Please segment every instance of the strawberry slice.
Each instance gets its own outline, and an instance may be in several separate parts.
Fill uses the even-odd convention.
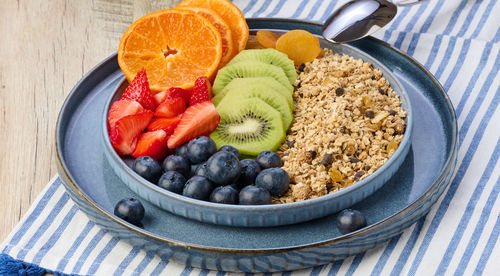
[[[121,98],[122,99],[136,100],[138,102],[146,109],[153,111],[155,110],[156,105],[150,89],[145,69],[143,67],[137,74],[132,82],[127,88],[123,94]]]
[[[178,116],[171,118],[161,118],[163,117],[153,118],[153,119],[150,123],[147,128],[150,131],[155,131],[160,129],[164,130],[167,134],[168,136],[172,135],[180,120],[182,115],[178,115]]]
[[[119,100],[114,102],[110,108],[108,115],[108,124],[110,129],[112,129],[117,121],[122,118],[126,116],[136,114],[145,110],[144,109],[137,101],[131,100]]]
[[[173,149],[199,136],[207,136],[216,129],[221,117],[216,110],[214,104],[210,101],[204,101],[204,102],[196,104],[187,108],[183,114],[179,123],[171,137],[168,140],[168,148]]]
[[[158,106],[154,114],[157,117],[165,117],[169,118],[174,117],[184,112],[186,108],[185,102],[182,97],[177,97],[175,98],[168,98],[162,103]]]
[[[187,90],[185,90],[181,88],[176,87],[172,87],[166,91],[162,91],[154,95],[155,102],[159,105],[160,104],[164,101],[169,98],[173,98],[180,97],[184,99],[185,103],[189,103],[190,95],[191,97],[191,92]]]
[[[189,103],[189,102],[192,92],[181,88],[175,87],[170,87],[166,94],[167,99],[168,98],[172,98],[179,97],[183,98],[186,104]]]
[[[131,155],[136,158],[143,156],[150,156],[156,159],[156,160],[160,160],[164,158],[167,154],[169,150],[167,146],[167,141],[169,137],[165,131],[161,129],[155,131],[143,133],[139,136],[135,149]]]
[[[154,100],[157,106],[161,104],[167,97],[167,91],[163,91],[159,92],[153,95]]]
[[[207,77],[203,76],[202,77],[198,77],[195,82],[191,96],[189,100],[189,106],[195,105],[195,104],[206,101],[210,100],[213,95],[212,88],[212,87]]]
[[[145,110],[137,114],[125,116],[117,121],[112,129],[111,129],[109,134],[111,143],[119,155],[127,155],[132,153],[136,147],[137,139],[140,134],[148,125],[153,117],[153,113],[149,110]]]

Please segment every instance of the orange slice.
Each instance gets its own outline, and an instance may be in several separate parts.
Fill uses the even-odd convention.
[[[187,6],[181,6],[183,7],[178,7],[179,9],[192,11],[202,16],[211,22],[219,32],[221,34],[222,44],[222,57],[219,66],[221,68],[230,61],[235,54],[232,40],[232,36],[230,28],[228,24],[215,12],[213,10],[201,7]]]
[[[152,13],[138,19],[129,27],[121,39],[118,50],[118,64],[130,83],[138,71],[144,67],[146,69],[151,90],[155,93],[173,87],[179,87],[185,89],[189,89],[193,87],[195,81],[198,76],[212,76],[217,69],[222,56],[222,40],[219,31],[205,18],[191,11],[176,9],[168,9]]]
[[[233,39],[233,43],[236,53],[244,49],[246,45],[248,39],[249,31],[248,26],[245,19],[243,14],[239,8],[228,0],[184,0],[178,4],[178,7],[187,6],[192,6],[203,7],[211,9],[221,16],[224,20],[230,27]]]

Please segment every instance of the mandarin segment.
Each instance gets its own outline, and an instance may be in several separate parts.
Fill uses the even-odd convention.
[[[162,68],[166,66],[166,62],[164,58],[159,57],[159,58],[152,59],[150,62],[145,65],[146,71],[148,74],[149,82],[150,86],[158,86],[158,80],[163,77],[164,73],[164,71],[160,70],[156,70],[156,68]]]
[[[291,30],[280,37],[277,41],[276,45],[276,49],[288,55],[290,59],[294,60],[295,65],[298,66],[303,63],[310,62],[314,60],[319,54],[321,50],[318,38],[308,32],[304,30]]]
[[[163,33],[164,33],[161,27],[157,18],[152,18],[152,20],[146,20],[141,22],[134,27],[134,33],[136,34],[140,34],[144,39],[149,41],[149,42],[157,44],[159,46],[165,45],[166,41]]]
[[[188,10],[170,9],[156,12],[142,17],[134,22],[125,33],[120,42],[118,53],[118,60],[120,67],[130,82],[138,71],[143,67],[147,70],[151,89],[153,93],[165,90],[172,86],[188,89],[192,88],[197,77],[201,75],[212,76],[218,67],[222,56],[222,39],[219,32],[210,21],[194,12]]]
[[[235,53],[245,49],[249,34],[249,29],[243,14],[239,8],[228,0],[184,0],[179,3],[177,7],[190,6],[198,7],[202,7],[210,9],[216,12],[230,27],[233,41],[233,45],[235,49]]]
[[[162,52],[158,44],[153,42],[149,39],[135,32],[131,32],[127,38],[123,43],[124,50],[123,48],[124,53],[135,53],[141,55],[146,52],[148,55],[154,54],[160,56]]]

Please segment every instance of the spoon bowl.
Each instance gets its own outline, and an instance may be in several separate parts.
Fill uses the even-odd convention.
[[[394,4],[385,0],[355,0],[345,4],[338,9],[326,20],[322,33],[323,37],[327,40],[334,43],[342,43],[360,39],[377,31],[390,22],[395,16],[397,12],[397,6]]]

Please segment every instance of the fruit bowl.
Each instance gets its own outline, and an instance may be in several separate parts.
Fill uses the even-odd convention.
[[[298,202],[268,205],[238,205],[220,204],[193,199],[165,190],[141,177],[131,169],[133,157],[120,157],[116,152],[110,142],[108,133],[107,116],[110,107],[113,102],[119,99],[128,84],[125,78],[117,87],[115,93],[109,97],[102,114],[102,139],[106,159],[117,176],[133,191],[145,200],[157,206],[162,209],[177,215],[204,222],[220,225],[244,227],[268,227],[292,224],[304,222],[335,213],[352,205],[364,199],[381,187],[395,174],[405,158],[410,148],[413,124],[413,115],[411,105],[408,96],[394,75],[383,65],[375,59],[354,47],[347,45],[334,45],[320,38],[321,47],[332,49],[334,53],[346,54],[370,63],[376,68],[380,70],[400,99],[403,109],[407,112],[406,123],[406,130],[403,139],[394,154],[379,168],[372,174],[348,187],[333,193],[323,196]]]

